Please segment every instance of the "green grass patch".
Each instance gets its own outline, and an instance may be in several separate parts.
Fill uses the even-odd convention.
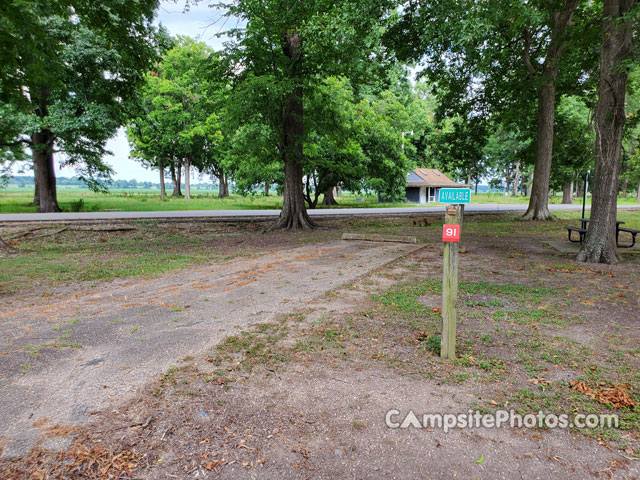
[[[429,294],[436,295],[441,294],[442,290],[441,280],[429,280],[421,283],[407,283],[396,286],[381,294],[372,296],[373,300],[388,308],[395,314],[406,319],[428,316],[432,314],[429,308],[419,301],[419,297]],[[460,282],[459,287],[459,294],[480,294],[501,295],[509,298],[516,302],[539,303],[546,298],[561,294],[558,290],[542,287],[531,287],[524,285],[505,285],[486,282]],[[478,305],[499,306],[499,300],[495,299],[489,302],[471,303],[470,307]],[[531,317],[537,315],[541,318],[552,315],[547,311],[542,309],[540,314],[529,313]]]
[[[382,294],[372,296],[373,300],[391,309],[398,315],[404,318],[412,318],[420,316],[426,316],[430,313],[428,308],[417,300],[420,296],[428,294],[435,294],[441,292],[442,286],[440,281],[433,280],[417,284],[405,284],[394,287]]]
[[[42,285],[54,285],[80,281],[86,282],[111,280],[117,278],[148,276],[157,276],[194,265],[224,259],[209,248],[203,248],[201,236],[195,235],[186,235],[162,229],[154,222],[138,222],[138,231],[130,233],[103,236],[100,232],[66,232],[44,238],[24,239],[20,245],[20,254],[2,258],[3,267],[0,271],[0,293],[13,293],[29,287],[34,281]]]
[[[65,348],[81,349],[84,346],[80,343],[76,342],[62,342],[57,340],[49,342],[38,344],[27,344],[24,348],[30,355],[34,356],[38,356],[42,351],[46,349],[51,348],[58,350]]]
[[[285,361],[288,357],[289,351],[277,343],[287,336],[287,326],[283,323],[270,323],[260,324],[250,331],[244,331],[237,335],[226,337],[224,341],[217,346],[217,353],[212,362],[216,365],[221,365],[225,362],[238,362],[244,371],[250,371],[260,365],[269,367]]]
[[[551,311],[548,309],[531,309],[521,308],[523,309],[511,310],[497,310],[493,312],[493,321],[511,321],[522,325],[539,324],[550,324],[563,327],[567,324],[563,319],[564,317]]]

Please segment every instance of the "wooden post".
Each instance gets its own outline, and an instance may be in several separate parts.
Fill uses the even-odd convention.
[[[456,328],[456,306],[458,287],[459,242],[444,242],[444,249],[443,287],[442,320],[441,358],[446,358],[451,360],[455,360]],[[462,221],[462,209],[461,205],[446,205],[445,224],[452,225],[461,225]]]

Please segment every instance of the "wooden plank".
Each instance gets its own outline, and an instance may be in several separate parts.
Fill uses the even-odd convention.
[[[374,234],[365,234],[347,233],[343,233],[342,240],[358,240],[363,241],[384,242],[388,242],[409,243],[416,244],[417,240],[415,236],[397,236]]]
[[[459,242],[445,242],[444,247],[443,289],[442,318],[441,358],[446,358],[451,360],[455,360],[456,334],[456,307],[458,288]],[[462,209],[461,205],[449,205],[446,207],[445,224],[452,225],[462,223]]]

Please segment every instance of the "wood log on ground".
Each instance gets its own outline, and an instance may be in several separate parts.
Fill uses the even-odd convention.
[[[358,240],[362,241],[383,242],[387,242],[408,243],[417,244],[417,239],[413,236],[394,236],[390,235],[370,234],[343,233],[342,240]]]

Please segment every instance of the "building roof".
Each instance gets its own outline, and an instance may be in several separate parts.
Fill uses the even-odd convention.
[[[408,182],[406,186],[413,187],[419,187],[423,186],[432,187],[467,187],[469,185],[459,184],[450,179],[438,170],[436,169],[417,168],[409,173],[407,177]]]

